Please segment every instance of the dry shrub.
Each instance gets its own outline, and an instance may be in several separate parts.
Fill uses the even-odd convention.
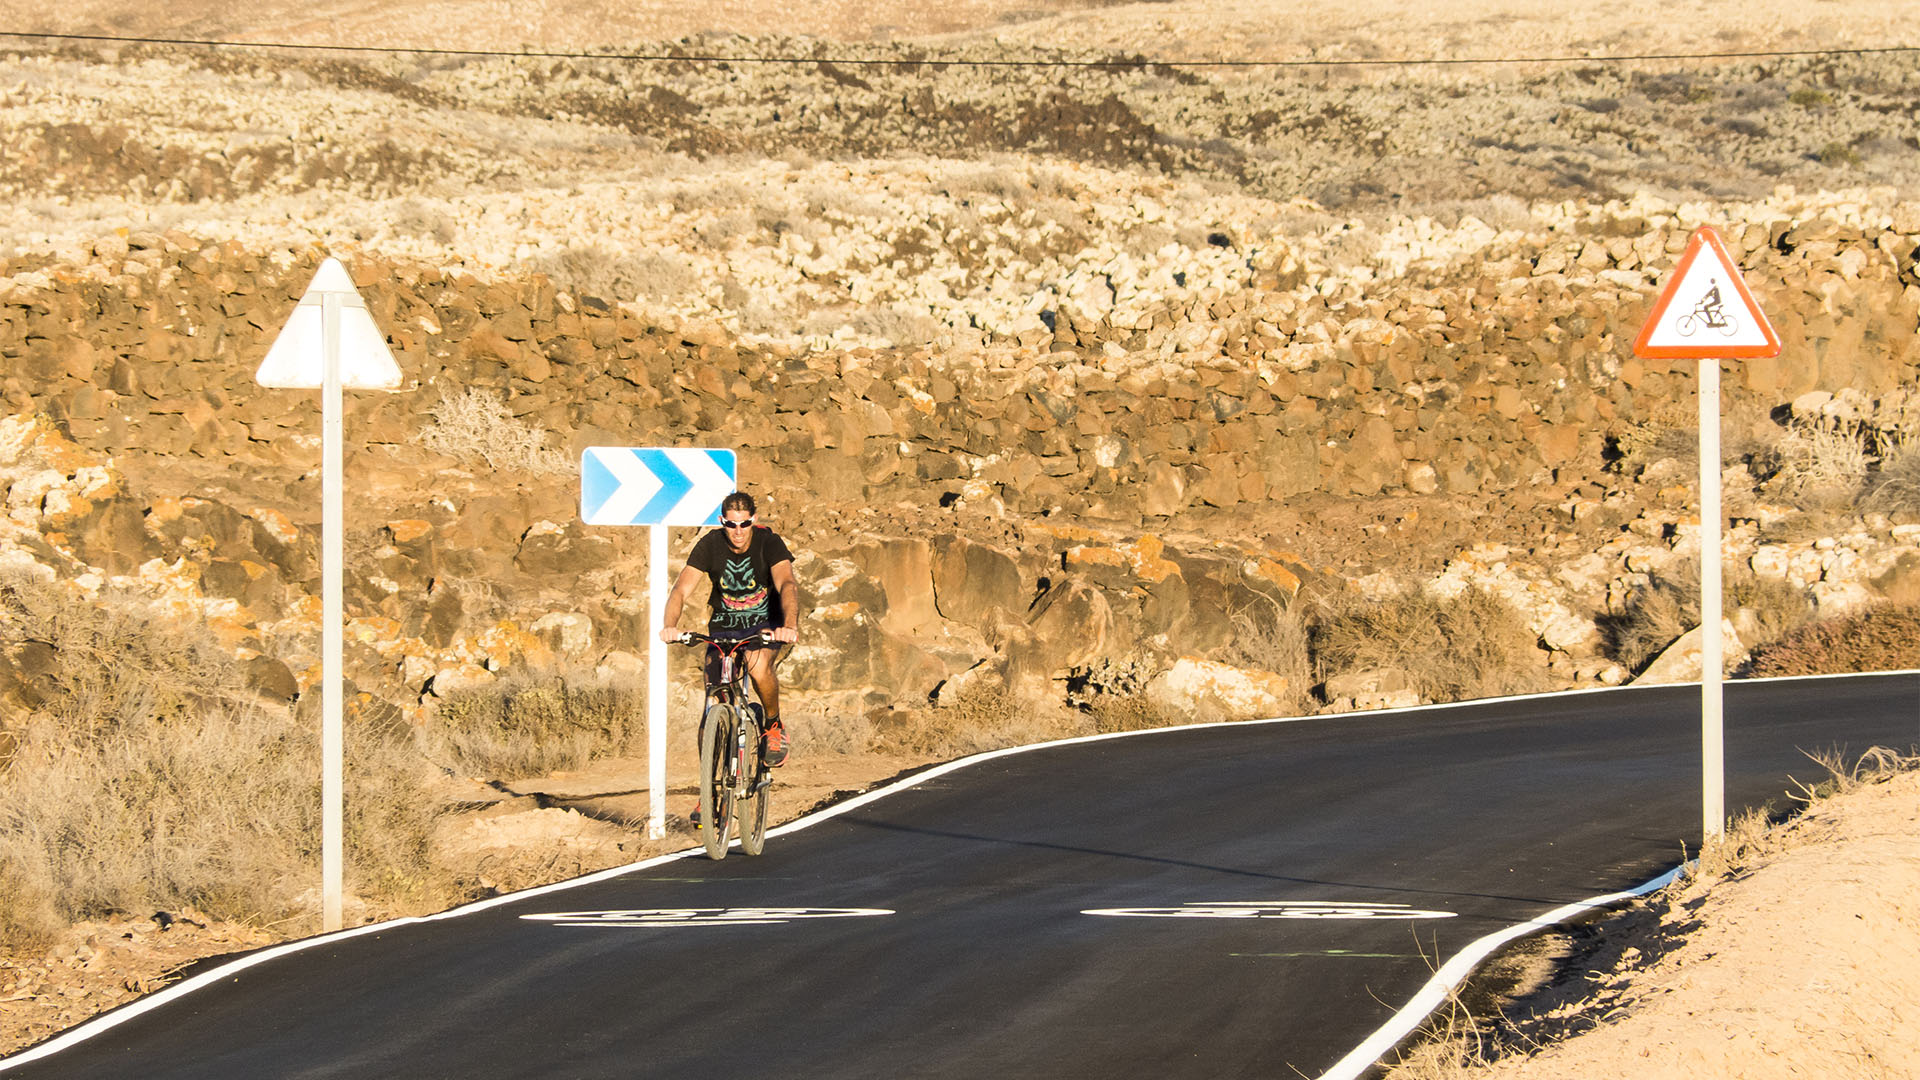
[[[1753,652],[1746,674],[1756,677],[1777,677],[1920,668],[1920,605],[1885,605],[1842,617],[1815,622],[1788,633]]]
[[[1221,661],[1239,667],[1272,672],[1286,678],[1289,698],[1283,703],[1283,714],[1292,715],[1306,712],[1313,680],[1313,668],[1310,631],[1297,603],[1285,604],[1274,598],[1262,596],[1263,604],[1250,604],[1233,613],[1230,620],[1234,630],[1229,643],[1222,651]]]
[[[192,907],[218,918],[260,923],[317,922],[312,893],[318,881],[320,825],[319,722],[309,713],[249,704],[235,696],[232,669],[204,629],[165,623],[123,598],[102,606],[67,593],[59,584],[15,580],[2,589],[7,637],[30,633],[52,646],[53,666],[35,686],[62,688],[24,725],[0,790],[0,943],[37,943],[69,922],[121,912]],[[357,721],[349,724],[346,798],[349,887],[375,903],[432,908],[451,902],[446,884],[423,879],[425,843],[436,807],[420,794],[433,775],[403,728]]]
[[[1830,415],[1795,416],[1775,447],[1779,465],[1768,485],[1783,494],[1818,503],[1848,502],[1866,478],[1871,458],[1859,423]]]
[[[1621,612],[1599,620],[1609,657],[1629,669],[1637,672],[1700,621],[1700,572],[1697,560],[1686,560],[1650,575],[1647,583],[1631,591]],[[1762,577],[1738,566],[1729,568],[1722,581],[1723,611],[1732,616],[1745,610],[1742,645],[1755,649],[1808,622],[1816,611],[1809,591],[1784,579]]]
[[[1151,729],[1195,722],[1196,718],[1170,710],[1152,700],[1144,691],[1159,668],[1155,658],[1134,653],[1119,657],[1103,657],[1089,665],[1071,670],[1067,682],[1066,703],[1080,711],[1095,732],[1102,733]]]
[[[1878,469],[1867,478],[1862,490],[1861,505],[1863,509],[1892,514],[1920,515],[1920,437],[1902,440],[1884,456]]]
[[[1195,719],[1168,710],[1155,703],[1146,694],[1125,694],[1121,695],[1103,695],[1095,699],[1089,708],[1094,730],[1100,733],[1145,730],[1191,723]]]
[[[1828,773],[1825,777],[1812,784],[1795,782],[1801,791],[1793,798],[1809,804],[1820,799],[1852,792],[1868,786],[1884,783],[1902,773],[1920,769],[1920,749],[1912,748],[1905,754],[1884,746],[1873,746],[1849,766],[1843,749],[1837,747],[1818,752],[1802,752]]]
[[[795,753],[803,757],[811,757],[822,754],[846,756],[867,753],[878,732],[875,722],[862,707],[839,708],[825,707],[809,709],[804,721],[796,723],[791,718],[794,709],[789,705],[783,710],[789,715],[785,721]]]
[[[495,392],[473,387],[457,395],[444,392],[440,400],[428,408],[433,420],[412,437],[412,442],[465,461],[483,461],[489,469],[571,476],[578,470],[565,452],[547,447],[548,433],[513,416]]]
[[[1471,587],[1450,599],[1412,588],[1376,602],[1351,594],[1315,600],[1318,608],[1309,634],[1316,666],[1324,676],[1389,669],[1405,672],[1414,690],[1426,701],[1451,701],[1533,691],[1544,685],[1544,672],[1538,658],[1537,638],[1514,607],[1488,591]]]
[[[882,730],[879,739],[884,749],[946,759],[1014,746],[1092,733],[1092,722],[1081,714],[1025,700],[991,680],[978,680],[935,706],[917,708],[900,714]]]
[[[1647,583],[1629,593],[1622,612],[1599,619],[1607,655],[1631,671],[1638,671],[1681,636],[1698,624],[1699,598],[1698,572],[1688,573],[1683,570],[1679,572],[1668,571],[1651,574]]]
[[[1723,833],[1705,842],[1697,859],[1683,866],[1681,874],[1667,890],[1667,896],[1677,902],[1698,889],[1734,877],[1757,866],[1782,849],[1784,836],[1773,827],[1790,819],[1795,811],[1775,812],[1770,805],[1744,811],[1731,820]],[[1920,769],[1920,757],[1875,745],[1849,763],[1845,750],[1836,747],[1817,752],[1802,752],[1827,774],[1814,782],[1791,781],[1798,790],[1791,798],[1805,805],[1887,781],[1904,772]]]
[[[111,591],[96,603],[60,581],[46,581],[23,574],[0,579],[0,652],[31,649],[43,654],[30,690],[52,722],[81,740],[104,736],[127,717],[151,715],[165,718],[185,716],[216,703],[239,700],[245,687],[235,660],[200,628],[154,617],[139,598]]]
[[[1701,885],[1708,885],[1734,876],[1757,865],[1779,849],[1779,839],[1772,828],[1775,818],[1769,806],[1746,809],[1732,819],[1720,835],[1710,838],[1702,847],[1697,858],[1684,864],[1681,872],[1667,888],[1677,894]]]
[[[1480,1076],[1499,1057],[1498,1028],[1476,1016],[1458,993],[1449,993],[1446,1005],[1427,1019],[1414,1039],[1401,1049],[1384,1074],[1387,1080],[1471,1080]]]
[[[539,776],[580,767],[592,759],[627,754],[645,734],[646,705],[641,689],[600,682],[573,673],[540,677],[519,677],[448,695],[421,734],[427,753],[461,775],[505,780]],[[688,714],[688,708],[669,711]]]

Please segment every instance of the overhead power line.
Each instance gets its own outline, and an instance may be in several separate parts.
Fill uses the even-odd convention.
[[[1268,68],[1457,66],[1483,64],[1607,64],[1655,61],[1766,59],[1920,53],[1920,46],[1627,54],[1534,56],[1240,60],[1151,59],[995,59],[930,56],[881,58],[842,56],[751,55],[464,49],[402,46],[338,45],[289,42],[260,42],[90,34],[0,31],[0,37],[111,44],[501,58],[530,58],[646,62],[806,65],[827,63],[839,66],[910,66],[930,64],[958,67],[1129,69],[1158,67],[1205,68]]]

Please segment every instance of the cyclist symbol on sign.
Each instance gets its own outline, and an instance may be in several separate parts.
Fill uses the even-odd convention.
[[[1675,323],[1676,330],[1682,336],[1692,336],[1696,329],[1705,327],[1719,330],[1723,336],[1733,336],[1737,329],[1732,320],[1728,318],[1721,298],[1720,288],[1716,280],[1701,298],[1692,311],[1681,316]]]

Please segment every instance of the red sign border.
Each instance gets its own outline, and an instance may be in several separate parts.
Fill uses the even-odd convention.
[[[1694,231],[1676,268],[1656,302],[1633,346],[1634,356],[1645,359],[1760,358],[1778,356],[1782,348],[1776,333],[1747,288],[1741,273],[1729,254],[1718,232],[1711,225],[1702,225]],[[1666,313],[1678,288],[1702,250],[1709,247],[1727,271],[1742,302],[1766,338],[1766,344],[1741,345],[1655,346],[1648,344],[1654,330]]]

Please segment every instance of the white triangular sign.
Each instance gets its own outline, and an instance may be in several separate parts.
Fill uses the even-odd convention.
[[[401,373],[385,340],[343,266],[334,258],[325,259],[256,373],[256,382],[265,387],[319,389],[324,381],[323,305],[328,294],[339,296],[339,359],[342,388],[359,389],[396,389],[402,384]]]
[[[1634,346],[1635,355],[1647,358],[1746,358],[1776,356],[1781,350],[1778,338],[1749,291],[1717,232],[1707,225],[1695,230],[1667,287],[1663,290]]]

